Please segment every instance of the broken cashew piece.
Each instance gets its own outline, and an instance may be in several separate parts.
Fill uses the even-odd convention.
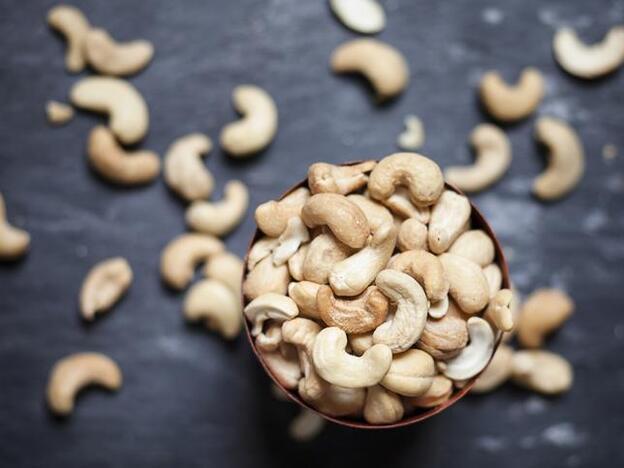
[[[518,340],[524,347],[533,348],[541,347],[546,336],[550,334],[562,326],[565,321],[569,319],[574,310],[574,302],[565,292],[557,289],[538,289],[531,294],[526,300],[523,305],[520,312],[517,329]]]
[[[84,52],[89,63],[97,72],[104,75],[119,76],[131,75],[136,73],[145,67],[152,59],[154,52],[154,48],[151,42],[144,40],[137,40],[123,43],[117,42],[111,37],[107,31],[99,28],[94,28],[87,33],[84,44]]]
[[[172,190],[187,201],[206,199],[210,197],[214,188],[214,179],[211,173],[202,162],[201,156],[209,152],[212,148],[212,142],[207,136],[197,133],[193,133],[177,139],[169,148],[165,156],[164,167],[164,177],[167,184]]]
[[[100,353],[87,352],[70,355],[57,361],[51,371],[46,392],[48,405],[52,412],[61,416],[66,416],[72,413],[77,394],[84,388],[92,385],[96,385],[112,391],[118,390],[122,383],[122,373],[117,364],[110,358]]]
[[[486,321],[478,317],[470,317],[467,322],[468,331],[470,338],[470,342],[457,356],[446,361],[443,371],[445,376],[455,381],[469,379],[477,375],[487,366],[493,353],[495,337],[491,327]]]
[[[308,184],[312,194],[323,193],[335,193],[345,195],[355,191],[365,186],[368,180],[366,173],[371,171],[376,165],[376,161],[367,161],[359,164],[344,166],[336,165],[325,163],[315,163],[310,166],[308,172]]]
[[[209,279],[220,281],[231,289],[238,297],[241,293],[241,284],[244,267],[243,261],[236,255],[230,252],[224,251],[210,257],[210,261],[205,264],[204,271],[204,276]]]
[[[262,295],[252,300],[244,309],[244,313],[246,317],[252,323],[251,336],[258,336],[262,331],[264,322],[270,319],[276,321],[284,322],[295,317],[300,313],[296,304],[290,297],[270,292]]]
[[[544,95],[544,79],[539,70],[533,67],[528,67],[523,70],[517,83],[511,86],[506,83],[497,71],[488,71],[480,81],[480,94],[482,102],[490,115],[503,122],[512,122],[520,120],[529,116],[537,109]]]
[[[92,321],[97,313],[104,312],[108,310],[120,299],[130,286],[133,278],[133,272],[127,260],[121,257],[115,257],[100,262],[91,269],[85,278],[80,293],[80,303],[81,315],[85,320]]]
[[[219,280],[205,279],[193,285],[189,290],[184,300],[183,313],[186,320],[192,322],[203,321],[207,328],[218,331],[225,339],[232,339],[239,335],[241,327],[241,306],[239,296]]]
[[[290,281],[290,277],[287,265],[275,266],[271,258],[266,257],[256,265],[253,269],[249,271],[243,283],[242,289],[245,297],[252,300],[266,293],[271,292],[284,295],[287,293],[288,285]]]
[[[243,117],[238,121],[226,125],[221,132],[220,143],[223,149],[230,155],[238,158],[249,156],[260,151],[269,145],[274,138],[278,128],[278,112],[274,101],[268,93],[259,87],[251,85],[240,85],[235,88],[232,95],[235,108]]]
[[[235,180],[227,183],[224,189],[224,195],[222,200],[216,202],[194,201],[187,210],[186,215],[186,221],[190,228],[197,231],[218,236],[222,236],[230,232],[237,226],[238,226],[245,215],[249,202],[249,196],[247,187],[240,181]]]
[[[394,356],[389,370],[381,382],[382,386],[400,395],[411,397],[422,395],[428,390],[432,383],[436,372],[436,367],[433,358],[424,351],[416,349],[409,349],[406,351]]]
[[[474,393],[486,393],[495,389],[508,380],[512,372],[513,349],[507,345],[501,344],[497,349],[489,364],[477,379],[471,390]]]
[[[402,401],[398,395],[379,385],[368,388],[363,414],[365,420],[371,424],[390,424],[402,420],[404,413],[404,409]]]
[[[490,295],[489,286],[481,268],[475,263],[463,257],[449,253],[445,253],[438,257],[441,262],[450,284],[449,293],[454,300],[463,312],[467,314],[475,314],[483,310],[488,304]]]
[[[285,264],[299,249],[302,244],[307,242],[311,239],[308,230],[300,217],[292,217],[288,220],[287,227],[278,239],[278,243],[272,253],[273,264],[277,266]]]
[[[72,119],[74,115],[74,111],[71,106],[61,102],[51,100],[46,103],[46,115],[49,122],[54,125],[63,125],[68,122]]]
[[[495,253],[494,244],[492,240],[483,230],[477,229],[464,232],[456,239],[447,252],[458,255],[472,261],[482,267],[489,265],[494,261]]]
[[[356,32],[363,34],[374,34],[379,32],[384,29],[386,20],[384,10],[377,0],[330,0],[330,6],[333,12],[343,25]]]
[[[65,57],[65,65],[67,70],[72,73],[77,73],[83,70],[86,64],[86,59],[84,51],[85,40],[90,28],[89,22],[83,13],[78,9],[72,6],[66,5],[57,5],[48,12],[47,20],[49,25],[54,29],[60,32],[65,38],[67,42],[67,47]]]
[[[573,369],[569,362],[557,354],[541,350],[524,350],[514,353],[512,360],[512,373],[511,380],[516,384],[542,394],[549,395],[561,394],[567,391],[571,388],[573,381]]]
[[[443,300],[447,297],[449,290],[449,281],[446,276],[443,266],[438,257],[424,250],[412,250],[400,254],[394,257],[388,264],[388,268],[406,273],[416,279],[424,289],[428,298],[433,304]]]
[[[421,120],[417,116],[409,114],[405,117],[404,122],[405,130],[397,137],[397,144],[403,151],[414,151],[419,149],[424,144],[425,138],[425,134],[424,127]]]
[[[294,216],[300,216],[303,206],[310,197],[310,193],[307,188],[301,187],[286,195],[283,199],[277,201],[273,200],[262,204],[258,206],[255,212],[255,219],[258,226],[261,231],[268,236],[273,237],[279,237],[286,228],[289,219]]]
[[[503,332],[510,332],[514,327],[514,319],[510,307],[513,296],[512,290],[507,289],[501,289],[491,299],[485,311],[484,316],[489,322],[493,324],[495,328]]]
[[[339,327],[349,334],[356,333],[362,333],[374,330],[384,321],[387,315],[389,306],[386,297],[374,286],[369,286],[361,295],[348,299],[335,297],[331,288],[327,286],[320,286],[316,298],[317,307],[321,318],[326,325]]]
[[[24,255],[27,251],[30,245],[30,235],[24,230],[14,227],[7,222],[6,215],[6,209],[3,196],[0,193],[0,261],[14,260]]]

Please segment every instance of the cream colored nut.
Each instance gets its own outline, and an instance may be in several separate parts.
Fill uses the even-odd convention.
[[[385,201],[394,193],[397,186],[402,185],[408,187],[410,199],[419,206],[428,206],[434,204],[443,192],[444,182],[441,170],[435,162],[417,153],[396,153],[386,157],[380,161],[370,174],[368,186],[369,194],[374,199]]]
[[[317,320],[321,318],[319,310],[317,306],[317,294],[322,285],[308,281],[303,281],[299,282],[293,282],[288,285],[288,295],[292,298],[299,308],[300,315]]]
[[[404,413],[404,408],[401,398],[396,394],[379,385],[368,387],[366,400],[363,414],[366,421],[371,424],[390,424],[402,420]]]
[[[456,357],[452,358],[446,362],[446,366],[443,372],[447,377],[453,380],[464,380],[472,378],[481,372],[488,364],[493,353],[495,337],[490,325],[484,320],[478,317],[472,317],[468,319],[467,324],[470,341],[468,345],[460,351]]]
[[[495,253],[493,240],[482,230],[476,229],[467,231],[460,235],[451,246],[448,252],[466,258],[483,267],[488,265],[493,262]]]
[[[425,138],[425,131],[421,120],[416,115],[407,115],[404,120],[405,131],[400,134],[397,140],[397,144],[403,151],[414,151],[419,149],[424,144]]]
[[[186,215],[186,219],[187,223],[191,229],[201,232],[218,236],[222,236],[232,231],[235,227],[239,225],[244,217],[248,207],[249,201],[249,194],[246,185],[240,181],[235,180],[227,183],[224,189],[224,194],[223,199],[216,202],[194,201],[187,210]]]
[[[385,267],[389,260],[396,244],[397,230],[393,224],[388,224],[382,226],[373,233],[366,247],[347,258],[337,263],[332,267],[329,278],[329,284],[336,295],[351,297],[360,294],[372,283],[379,272]]]
[[[269,201],[258,206],[255,212],[255,220],[260,230],[265,234],[271,237],[278,237],[286,229],[288,220],[294,216],[300,216],[302,208],[311,195],[308,189],[301,187],[292,192],[279,201]]]
[[[274,379],[282,385],[285,389],[292,390],[297,387],[302,374],[299,363],[299,359],[297,351],[294,346],[289,345],[277,351],[268,352],[258,349],[262,361]]]
[[[484,318],[490,322],[495,328],[503,332],[510,332],[514,327],[514,321],[510,306],[513,295],[510,289],[500,289],[490,301],[484,313]]]
[[[348,257],[353,253],[352,249],[335,238],[333,234],[327,230],[314,238],[309,245],[308,251],[305,258],[303,266],[303,273],[304,279],[320,284],[324,284],[328,283],[330,274],[333,267]]]
[[[290,276],[286,265],[274,266],[271,258],[267,257],[261,261],[247,274],[242,287],[244,296],[249,299],[254,299],[266,293],[270,292],[285,295],[290,281]]]
[[[474,314],[483,310],[488,304],[490,295],[489,286],[481,268],[475,263],[463,257],[454,254],[446,253],[439,257],[450,284],[449,293],[463,312],[469,314]]]
[[[468,332],[466,322],[457,306],[454,302],[450,301],[447,313],[442,318],[438,319],[428,318],[423,331],[419,340],[416,344],[418,348],[422,349],[432,356],[435,360],[447,360],[457,355],[466,345],[468,341]]]
[[[122,185],[139,185],[153,181],[158,175],[160,171],[160,160],[157,154],[151,151],[142,150],[130,152],[126,151],[117,142],[113,134],[107,127],[99,125],[92,130],[89,136],[87,150],[90,164],[102,177],[111,182]]]
[[[109,127],[120,141],[125,144],[132,144],[141,140],[147,132],[149,124],[149,115],[147,106],[143,98],[136,88],[128,82],[117,78],[92,76],[80,79],[71,89],[70,96],[71,103],[78,107],[97,112],[109,114]]]
[[[449,292],[449,281],[445,272],[442,264],[436,256],[424,250],[411,250],[400,254],[394,257],[388,264],[388,268],[406,273],[417,280],[424,289],[428,299],[432,302],[436,302],[444,300],[447,296]]]
[[[367,161],[359,164],[346,166],[342,166],[325,163],[315,163],[310,166],[308,172],[308,184],[312,194],[323,193],[335,193],[345,195],[355,191],[365,186],[368,180],[366,173],[370,172],[376,165],[376,161]]]
[[[350,247],[355,248],[361,248],[365,245],[370,232],[368,221],[363,211],[354,203],[348,200],[345,196],[331,193],[322,193],[311,196],[305,204],[301,212],[301,218],[308,227],[313,228],[326,225],[332,232],[336,238]]]
[[[382,380],[381,385],[390,390],[401,395],[411,397],[422,395],[428,390],[432,383],[436,372],[435,364],[433,358],[424,351],[415,349],[408,349],[408,350],[393,357],[392,363],[388,372]]]
[[[211,196],[214,188],[214,179],[211,173],[202,162],[201,156],[211,151],[213,142],[206,136],[198,133],[193,133],[177,139],[169,148],[165,156],[164,169],[164,178],[170,189],[183,198],[188,201],[207,199]]]
[[[244,313],[246,317],[253,325],[251,331],[252,336],[258,336],[262,331],[264,322],[269,319],[282,322],[293,318],[297,316],[299,312],[297,305],[291,298],[280,294],[270,292],[262,295],[252,300],[244,309]]]
[[[424,224],[428,224],[430,219],[430,208],[426,206],[416,206],[411,202],[408,190],[404,187],[399,186],[391,196],[381,202],[387,207],[396,215],[402,218],[412,218],[416,219]]]
[[[428,313],[429,317],[436,319],[439,319],[445,316],[449,309],[450,305],[450,300],[447,294],[443,299],[436,302],[431,302]]]
[[[470,391],[474,393],[486,393],[495,389],[508,380],[512,372],[512,361],[514,352],[512,348],[502,343],[497,349],[489,364],[478,378]]]
[[[207,328],[218,331],[225,339],[233,339],[240,333],[241,325],[241,305],[239,296],[223,283],[210,279],[204,279],[193,285],[189,290],[184,300],[183,311],[185,319],[191,322],[204,321]]]
[[[62,125],[68,122],[72,119],[74,115],[74,111],[72,107],[64,103],[52,100],[48,100],[46,104],[46,115],[49,122],[54,125]]]
[[[94,28],[87,33],[84,44],[84,50],[88,63],[99,73],[104,75],[121,76],[130,75],[136,73],[145,67],[152,59],[154,52],[154,48],[151,42],[144,40],[138,40],[121,43],[114,40],[107,31],[99,28]]]
[[[470,203],[466,197],[446,189],[432,210],[430,222],[428,228],[428,245],[431,251],[436,254],[441,254],[448,250],[455,240],[462,234],[465,224],[470,219],[471,209]]]
[[[224,247],[223,243],[215,237],[201,234],[182,234],[168,243],[162,253],[160,266],[162,278],[171,287],[175,289],[182,290],[189,284],[192,279],[195,269],[198,264],[207,260],[212,256],[223,251]]]
[[[523,70],[517,83],[511,86],[506,83],[497,71],[489,71],[482,78],[480,84],[480,94],[482,102],[490,115],[501,121],[510,122],[520,120],[529,116],[537,109],[544,95],[544,79],[540,71],[533,67],[528,67]]]
[[[509,342],[514,335],[517,329],[517,325],[519,321],[520,314],[521,298],[516,288],[512,285],[511,289],[512,293],[512,299],[509,307],[513,318],[514,328],[509,332],[503,333],[502,340],[503,343]]]
[[[306,442],[313,439],[319,435],[325,425],[325,420],[315,412],[304,407],[300,412],[291,422],[289,426],[289,434],[292,439],[299,442]]]
[[[360,356],[370,348],[374,345],[373,340],[373,331],[364,333],[356,334],[348,334],[348,342],[351,349],[354,354]]]
[[[100,262],[91,269],[85,278],[80,293],[80,303],[81,315],[85,320],[92,321],[97,313],[104,312],[108,310],[120,299],[130,286],[133,279],[133,272],[127,260],[121,257],[115,257]]]
[[[255,339],[255,344],[258,349],[267,352],[272,352],[278,350],[282,343],[282,322],[270,322],[265,326],[266,330],[263,330]]]
[[[367,34],[372,34],[377,33],[383,30],[386,22],[384,9],[377,0],[330,0],[330,5],[333,12],[340,21],[347,27],[358,33]]]
[[[204,271],[204,277],[219,281],[226,285],[232,292],[238,296],[241,294],[241,284],[244,267],[243,261],[236,255],[230,252],[224,251],[211,256],[210,261],[205,264]]]
[[[579,182],[583,175],[585,168],[585,157],[582,144],[574,129],[561,120],[550,117],[541,117],[536,124],[536,138],[548,147],[550,154],[547,168],[535,180],[533,186],[533,193],[542,200],[553,200],[561,198],[570,192]]]
[[[287,263],[290,258],[297,252],[302,244],[308,242],[310,239],[310,235],[306,226],[298,215],[297,217],[292,217],[288,220],[287,227],[278,239],[278,244],[274,249],[272,253],[272,258],[274,265],[278,266]]]
[[[330,416],[336,417],[345,416],[360,416],[365,403],[366,393],[366,388],[347,388],[335,385],[329,385],[324,394],[316,400],[307,400],[303,394],[302,397],[306,402],[314,407],[319,411]]]
[[[331,67],[334,72],[339,74],[348,73],[360,73],[367,79],[376,93],[377,101],[381,103],[400,94],[407,87],[409,80],[409,67],[401,52],[392,46],[376,39],[353,39],[342,44],[335,49],[331,57]]]
[[[51,9],[48,13],[47,21],[50,26],[61,33],[65,38],[67,42],[67,47],[65,57],[65,65],[67,70],[73,73],[77,73],[83,70],[86,64],[86,59],[84,51],[84,45],[87,33],[90,29],[89,22],[83,13],[78,9],[72,6],[66,5],[57,5]]]
[[[624,61],[624,26],[619,25],[612,28],[608,31],[603,40],[595,44],[587,45],[580,40],[573,29],[566,27],[559,29],[554,37],[553,44],[554,55],[560,66],[569,73],[575,76],[586,79],[593,79],[608,74],[621,66]]]
[[[221,147],[230,155],[237,158],[249,156],[262,150],[268,146],[274,138],[278,127],[278,111],[273,98],[264,90],[254,85],[240,85],[235,88],[232,94],[232,99],[236,110],[243,115],[241,119],[225,126],[221,132],[220,139]]]
[[[374,330],[385,320],[388,312],[388,301],[376,286],[370,286],[360,295],[348,299],[335,297],[332,290],[329,286],[321,286],[318,291],[316,300],[321,319],[329,326],[339,327],[349,334],[354,333],[362,333]]]
[[[336,327],[329,327],[324,329],[317,335],[313,352],[313,363],[320,376],[327,381],[333,384],[350,388],[368,387],[379,383],[389,369],[392,359],[392,352],[388,346],[381,344],[376,344],[359,357],[347,354],[345,350],[347,343],[347,337],[344,331]]]
[[[531,294],[527,299],[521,309],[517,328],[518,340],[524,347],[535,348],[542,346],[545,337],[562,326],[565,321],[571,316],[574,310],[574,302],[565,292],[555,289],[538,289]]]
[[[380,325],[373,334],[374,343],[388,345],[394,354],[400,353],[408,349],[418,341],[426,323],[429,305],[424,290],[410,275],[394,270],[383,270],[377,276],[375,282],[377,286],[388,297],[391,302],[396,304],[397,308],[393,318]]]
[[[357,205],[365,215],[368,221],[371,231],[374,232],[382,226],[384,225],[393,223],[393,216],[384,206],[376,202],[365,196],[357,194],[347,195],[347,199]]]
[[[427,250],[427,241],[428,235],[427,226],[415,218],[409,218],[402,222],[399,229],[397,241],[397,245],[400,251],[404,252],[412,250]]]
[[[541,350],[526,350],[517,352],[513,355],[512,364],[512,381],[516,384],[534,391],[547,395],[551,395],[560,394],[566,392],[571,388],[573,381],[573,369],[569,362],[557,354]]]
[[[304,278],[304,264],[307,253],[309,248],[309,244],[302,244],[298,249],[288,260],[288,268],[289,272],[293,279],[297,281],[302,281]]]
[[[451,397],[453,390],[453,382],[449,379],[441,375],[436,375],[432,380],[431,386],[429,388],[424,394],[410,399],[409,402],[416,407],[425,408],[430,408],[435,407],[447,401]]]
[[[30,235],[25,231],[12,226],[7,220],[6,209],[3,196],[0,193],[0,261],[14,260],[24,255],[27,251],[30,245]]]
[[[270,255],[278,243],[278,238],[265,237],[261,238],[256,242],[252,246],[247,256],[247,268],[252,271],[258,263]]]
[[[48,405],[51,411],[58,415],[66,416],[72,413],[77,394],[85,387],[96,385],[112,391],[118,390],[122,384],[122,373],[117,364],[110,358],[100,353],[85,352],[83,353],[76,353],[65,357],[56,362],[50,373],[46,393]]]
[[[497,292],[501,289],[502,283],[502,273],[500,268],[496,263],[492,263],[481,269],[488,283],[490,294],[490,298],[494,297]]]

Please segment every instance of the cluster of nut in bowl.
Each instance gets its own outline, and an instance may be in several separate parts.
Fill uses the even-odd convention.
[[[310,166],[307,179],[278,200],[259,205],[254,215],[259,228],[248,252],[243,284],[244,311],[248,333],[253,348],[269,375],[292,399],[336,422],[355,427],[394,427],[419,421],[439,412],[464,395],[492,357],[502,333],[513,327],[509,306],[511,299],[506,266],[499,246],[489,226],[465,196],[444,182],[439,166],[431,160],[415,153],[396,153],[381,160],[342,165],[319,163]]]

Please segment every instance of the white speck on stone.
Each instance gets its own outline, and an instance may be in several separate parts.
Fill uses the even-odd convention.
[[[604,227],[608,225],[609,221],[608,215],[602,210],[597,209],[592,211],[583,219],[582,224],[582,228],[584,232],[589,233],[595,233]]]
[[[533,415],[543,413],[547,407],[546,402],[544,399],[537,397],[531,397],[527,399],[524,405],[527,413]]]
[[[616,324],[614,328],[614,335],[616,339],[620,340],[624,340],[624,324],[620,323],[621,324]]]
[[[489,436],[481,436],[476,439],[476,443],[477,447],[483,450],[491,453],[495,453],[499,452],[504,449],[508,445],[505,439],[501,437]]]
[[[551,116],[559,118],[568,122],[584,122],[590,119],[590,115],[586,110],[579,107],[573,100],[560,98],[553,98],[544,102],[537,112],[541,116]]]
[[[587,440],[587,434],[579,431],[574,424],[567,422],[563,422],[549,427],[544,430],[541,435],[541,439],[546,443],[557,447],[566,448],[580,447],[580,446],[584,445]]]
[[[591,25],[593,21],[591,17],[585,15],[574,18],[565,18],[555,11],[551,9],[544,8],[538,11],[538,19],[545,25],[555,28],[559,28],[564,26],[568,26],[576,28],[585,28]]]
[[[489,7],[482,11],[481,18],[485,23],[493,25],[497,25],[501,23],[504,19],[504,15],[502,11],[498,9],[493,7]]]

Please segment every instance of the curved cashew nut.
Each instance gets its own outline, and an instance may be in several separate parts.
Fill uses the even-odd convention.
[[[311,241],[303,264],[303,275],[304,279],[320,284],[327,284],[333,267],[343,261],[353,253],[353,249],[342,243],[330,232],[322,232]]]
[[[392,359],[392,352],[388,346],[381,344],[376,344],[368,350],[360,357],[349,355],[345,350],[347,343],[347,336],[344,331],[336,327],[323,328],[316,338],[313,351],[313,363],[320,376],[330,383],[344,387],[351,388],[369,387],[380,382],[390,367]]]
[[[466,224],[470,219],[471,209],[470,203],[466,197],[449,190],[446,190],[433,208],[428,229],[428,246],[433,253],[440,254],[446,251],[463,231]]]
[[[405,59],[401,53],[391,45],[375,39],[355,39],[346,42],[337,47],[331,55],[331,68],[336,73],[360,73],[369,81],[375,92],[380,103],[398,95],[407,87],[409,80],[409,68]]]
[[[267,257],[261,261],[247,274],[242,287],[244,296],[250,299],[254,299],[266,293],[271,292],[284,295],[286,294],[290,278],[288,268],[285,264],[277,267],[273,264],[271,257]]]
[[[450,285],[441,262],[435,255],[423,250],[412,250],[400,254],[394,257],[388,264],[388,269],[397,270],[408,274],[417,280],[423,287],[429,300],[434,303],[443,300],[447,297]]]
[[[72,86],[70,93],[70,100],[75,106],[89,110],[109,114],[109,127],[121,142],[125,144],[132,144],[141,140],[147,132],[149,124],[149,115],[147,106],[143,98],[136,88],[128,82],[117,78],[116,77],[85,77]]]
[[[474,314],[483,310],[489,302],[490,293],[489,286],[481,268],[475,263],[465,258],[453,254],[445,253],[439,257],[450,284],[449,292],[451,296],[456,302],[463,312],[470,314]]]
[[[400,353],[410,348],[419,338],[425,326],[427,318],[427,313],[429,305],[424,290],[410,275],[394,270],[383,270],[377,276],[375,282],[378,287],[392,302],[397,304],[397,309],[392,319],[385,322],[376,329],[373,335],[373,341],[377,344],[385,344],[390,347],[393,353]]]
[[[414,151],[420,148],[424,144],[425,138],[425,130],[422,121],[415,115],[409,114],[404,119],[405,130],[397,137],[397,144],[402,150],[409,151]]]
[[[249,197],[248,190],[244,183],[235,180],[227,183],[224,189],[224,196],[222,200],[216,202],[196,201],[191,204],[186,213],[186,220],[188,225],[194,230],[201,232],[218,236],[222,236],[233,230],[242,220],[246,212],[249,202]]]
[[[0,193],[0,261],[7,260],[14,260],[25,254],[29,247],[30,243],[30,236],[26,231],[16,228],[9,224],[6,218],[6,209],[3,196]]]
[[[301,218],[308,227],[313,228],[319,226],[327,225],[338,240],[353,248],[363,248],[370,233],[370,229],[367,218],[362,210],[354,203],[348,200],[345,196],[331,193],[320,193],[312,196],[305,204],[301,212]]]
[[[447,313],[441,319],[428,319],[424,329],[416,345],[419,348],[424,350],[436,360],[447,360],[457,355],[466,345],[468,341],[468,332],[466,324],[461,312],[453,302],[449,300],[449,305]]]
[[[100,353],[75,353],[59,360],[51,370],[47,388],[47,401],[50,408],[55,414],[66,416],[73,411],[76,395],[84,388],[91,385],[97,385],[112,391],[120,389],[122,382],[122,373],[117,364],[110,358]]]
[[[278,238],[265,237],[260,238],[257,242],[255,242],[247,255],[246,263],[249,270],[253,270],[258,263],[270,255],[278,243]]]
[[[373,331],[359,334],[348,334],[348,342],[353,354],[360,356],[367,350],[374,345],[373,340]]]
[[[511,302],[514,294],[508,289],[502,289],[496,293],[489,303],[483,316],[496,327],[495,328],[503,332],[510,332],[514,327],[514,319],[510,307]]]
[[[517,330],[520,343],[525,347],[533,348],[537,348],[541,346],[546,336],[562,326],[565,321],[571,316],[574,310],[574,302],[565,292],[555,289],[538,289],[529,296],[523,305],[520,313]]]
[[[91,165],[100,175],[111,182],[123,185],[136,185],[150,182],[156,178],[160,171],[160,161],[156,153],[143,150],[131,152],[125,151],[117,142],[112,132],[106,126],[96,126],[89,135],[87,151]]]
[[[288,345],[279,350],[268,352],[258,348],[261,358],[265,365],[269,370],[271,375],[285,388],[289,390],[297,388],[302,373],[300,367],[298,354],[294,346]]]
[[[172,190],[187,201],[205,199],[210,197],[214,188],[214,179],[211,173],[202,162],[201,155],[211,152],[212,142],[207,136],[197,133],[193,133],[177,139],[169,148],[165,156],[164,169],[164,177],[167,184]]]
[[[261,350],[267,352],[272,352],[277,350],[283,344],[281,323],[277,322],[271,322],[266,326],[266,330],[264,330],[256,337],[255,342],[256,347]]]
[[[547,146],[550,151],[547,169],[535,179],[533,186],[533,193],[542,200],[554,200],[562,197],[568,193],[578,184],[585,170],[585,157],[582,144],[574,129],[561,120],[549,117],[541,117],[536,124],[536,138]]]
[[[229,154],[235,157],[245,157],[260,151],[269,145],[275,136],[278,125],[278,111],[274,101],[268,93],[259,87],[251,85],[240,85],[235,88],[232,95],[234,105],[236,109],[243,117],[239,120],[224,126],[220,136],[220,142],[223,149]]]
[[[371,197],[378,200],[387,200],[395,191],[397,186],[402,185],[406,186],[409,191],[409,195],[412,201],[420,206],[428,206],[434,204],[443,192],[444,182],[441,170],[435,162],[417,153],[396,153],[383,158],[373,170],[369,176],[368,189]]]
[[[430,318],[439,319],[445,316],[448,311],[450,307],[450,300],[447,294],[443,299],[436,302],[430,304],[428,314]]]
[[[294,216],[300,216],[303,206],[310,197],[310,193],[307,188],[301,187],[292,192],[279,201],[269,201],[258,206],[255,212],[255,219],[258,226],[261,231],[268,236],[273,237],[279,237],[286,228],[288,220]]]
[[[385,26],[385,13],[383,7],[375,0],[330,0],[330,5],[333,12],[344,25],[356,32],[364,34],[372,34],[380,32]]]
[[[363,333],[376,329],[385,319],[388,312],[388,301],[376,286],[369,286],[362,294],[350,299],[336,298],[331,288],[327,286],[321,286],[318,291],[316,300],[321,319],[329,326],[339,327],[349,334],[354,333]]]
[[[86,58],[84,52],[84,45],[87,34],[90,30],[90,26],[89,22],[83,13],[78,9],[72,6],[66,5],[57,5],[49,11],[47,19],[49,25],[54,29],[58,31],[66,38],[67,44],[67,48],[65,56],[65,65],[67,70],[73,73],[77,73],[83,70],[86,64]]]
[[[601,42],[588,46],[580,40],[574,30],[567,27],[559,29],[554,37],[553,44],[554,55],[560,66],[569,73],[580,78],[591,79],[605,75],[617,69],[624,61],[624,26],[617,26],[610,29]]]
[[[494,244],[491,238],[482,230],[478,229],[467,231],[461,234],[454,242],[447,252],[466,258],[483,267],[487,266],[494,261],[495,253]]]
[[[359,416],[365,404],[366,392],[366,388],[347,388],[336,385],[329,385],[323,395],[315,400],[307,399],[304,394],[301,395],[304,400],[321,412],[335,417],[346,416]]]
[[[365,420],[371,424],[389,424],[402,420],[404,413],[404,409],[402,401],[400,397],[379,385],[368,388],[363,414]]]
[[[204,268],[204,276],[209,279],[220,281],[227,286],[239,297],[241,293],[241,284],[244,267],[243,261],[236,255],[230,252],[224,251],[211,256]]]
[[[394,222],[392,214],[382,205],[362,195],[357,194],[347,195],[347,199],[357,205],[365,215],[372,233],[378,230],[382,225],[386,225]]]
[[[309,281],[303,281],[299,282],[293,282],[288,285],[288,295],[294,300],[298,307],[300,312],[300,315],[317,320],[322,318],[317,305],[317,294],[322,285]]]
[[[175,289],[182,290],[190,283],[197,265],[212,256],[223,251],[224,247],[223,243],[215,237],[201,234],[182,234],[168,243],[162,253],[160,267],[162,276],[165,282],[171,287]]]
[[[486,321],[478,317],[472,317],[467,320],[468,331],[470,338],[470,343],[455,357],[447,361],[443,373],[449,378],[453,380],[464,380],[472,378],[481,372],[488,364],[493,353],[495,337],[491,327]]]
[[[252,300],[244,309],[244,313],[246,317],[253,325],[251,332],[252,336],[258,336],[262,331],[264,322],[269,319],[282,322],[296,317],[299,313],[296,303],[289,297],[279,294],[268,292]]]
[[[476,153],[475,163],[470,166],[454,166],[447,168],[444,172],[446,180],[460,189],[467,192],[478,192],[497,182],[505,174],[509,167],[512,159],[511,146],[507,137],[501,129],[491,124],[480,124],[472,132],[470,138],[471,143]]]
[[[411,202],[409,192],[406,187],[399,186],[391,196],[384,200],[380,200],[382,204],[391,210],[396,216],[403,218],[413,218],[424,224],[428,224],[430,219],[430,208],[427,206],[416,206]]]
[[[323,193],[335,193],[345,195],[355,191],[366,185],[368,181],[368,176],[364,174],[371,171],[376,166],[376,161],[367,161],[362,163],[348,166],[342,166],[325,163],[315,163],[310,166],[308,172],[308,184],[312,194]]]
[[[301,281],[304,279],[304,275],[303,268],[306,256],[309,248],[309,244],[302,244],[298,249],[288,260],[288,269],[291,276],[297,281]]]
[[[402,222],[399,229],[397,240],[397,247],[402,252],[413,250],[427,250],[427,243],[428,233],[427,226],[415,218],[409,218]]]
[[[488,283],[490,294],[490,298],[494,297],[497,292],[501,289],[502,283],[502,273],[500,269],[497,264],[491,263],[482,269],[484,275]]]
[[[431,385],[436,372],[436,367],[433,358],[424,351],[416,349],[410,349],[400,354],[393,356],[392,363],[388,372],[382,380],[381,385],[390,390],[396,393],[404,396],[413,397],[421,395],[427,391]]]
[[[210,279],[204,279],[193,285],[189,290],[184,301],[183,312],[185,319],[192,322],[203,320],[207,328],[218,331],[225,339],[233,339],[239,334],[241,326],[241,305],[239,296],[224,284],[218,281]]]
[[[80,304],[81,314],[83,318],[89,321],[93,320],[97,312],[105,312],[112,307],[122,296],[130,286],[133,278],[133,272],[127,260],[121,257],[115,257],[100,262],[91,269],[84,280],[80,293]]]
[[[449,399],[453,391],[453,382],[449,379],[441,375],[436,375],[433,379],[430,387],[424,394],[410,399],[409,402],[416,407],[425,408],[431,408],[440,405]]]
[[[508,380],[512,372],[512,361],[514,352],[512,348],[502,343],[497,349],[489,364],[478,378],[470,391],[474,393],[485,393],[493,390],[501,385]]]
[[[54,125],[62,125],[66,123],[72,119],[74,115],[74,111],[72,107],[64,103],[52,100],[46,102],[46,115],[49,122]]]
[[[534,391],[547,395],[552,395],[564,393],[571,388],[573,380],[573,369],[569,362],[557,354],[541,350],[525,350],[514,353],[512,360],[512,381],[516,384]]]
[[[511,86],[506,83],[497,71],[488,71],[480,81],[480,93],[482,102],[489,113],[498,120],[506,122],[513,122],[529,116],[537,109],[544,95],[544,79],[539,70],[533,67],[528,67],[523,70],[517,83]]]
[[[302,244],[309,241],[310,237],[308,230],[299,216],[289,218],[286,228],[278,239],[278,244],[274,249],[272,253],[273,264],[277,266],[285,264],[299,249]]]
[[[99,73],[105,75],[119,76],[130,75],[136,73],[145,67],[152,59],[154,52],[154,48],[151,42],[144,40],[137,40],[123,43],[117,42],[111,37],[107,31],[98,28],[94,28],[87,32],[84,44],[84,50],[88,63]]]

